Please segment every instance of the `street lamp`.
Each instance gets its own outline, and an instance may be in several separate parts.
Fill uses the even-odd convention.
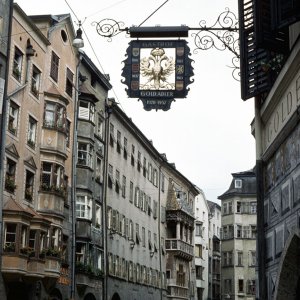
[[[79,27],[76,32],[76,36],[74,40],[73,41],[73,46],[78,49],[83,48],[84,46],[84,42],[82,38],[81,22],[79,20]]]

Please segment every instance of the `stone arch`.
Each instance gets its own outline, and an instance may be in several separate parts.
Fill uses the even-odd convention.
[[[118,293],[114,293],[114,294],[111,300],[121,300],[121,299]]]
[[[60,291],[58,290],[60,289],[55,288],[51,291],[50,295],[50,299],[53,300],[62,300],[62,295]]]
[[[91,293],[87,293],[89,294],[85,295],[84,300],[96,300],[95,296]]]
[[[8,287],[7,292],[8,290],[7,296],[7,300],[11,300],[20,299],[29,300],[29,291],[28,287],[25,283],[19,282],[13,282],[9,284]]]
[[[274,298],[276,300],[284,299],[295,300],[300,299],[300,229],[297,229],[291,233],[285,245],[285,247],[282,253],[277,274],[277,278],[276,282]]]

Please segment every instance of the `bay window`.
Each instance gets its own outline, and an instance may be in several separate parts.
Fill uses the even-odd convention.
[[[44,122],[44,126],[48,128],[59,129],[65,131],[66,129],[66,125],[65,127],[66,121],[66,107],[65,107],[58,103],[52,102],[46,102],[45,105]]]
[[[81,100],[79,102],[79,112],[78,117],[81,119],[88,120],[92,122],[94,122],[95,106],[93,103]]]
[[[76,200],[76,217],[81,218],[87,219],[91,220],[92,216],[92,200],[90,196],[85,196],[77,195]]]
[[[94,148],[92,144],[80,142],[78,144],[78,161],[77,163],[82,166],[86,166],[92,168],[93,168],[93,154]]]

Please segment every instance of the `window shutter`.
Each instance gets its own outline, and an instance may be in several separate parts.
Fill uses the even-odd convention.
[[[287,53],[289,50],[289,33],[287,27],[280,29],[274,23],[275,15],[275,10],[274,5],[275,1],[267,0],[254,0],[254,21],[255,32],[257,39],[257,43],[258,47],[274,51],[277,53]]]
[[[262,68],[261,62],[270,60],[270,56],[269,51],[257,48],[257,43],[254,25],[254,0],[246,1],[248,0],[239,0],[239,17],[240,53],[241,87],[241,96],[244,101],[252,97],[254,97],[262,93],[270,90],[271,86],[271,72],[264,72]]]
[[[300,4],[299,0],[276,0],[271,2],[274,2],[273,9],[274,18],[275,24],[273,25],[277,28],[283,28],[293,24],[294,23],[300,20]]]

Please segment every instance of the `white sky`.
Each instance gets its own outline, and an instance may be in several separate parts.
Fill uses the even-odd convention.
[[[149,139],[153,141],[155,147],[161,153],[166,153],[169,162],[174,162],[178,170],[192,182],[203,190],[208,200],[217,201],[217,197],[227,190],[232,179],[231,173],[243,171],[253,168],[255,161],[255,141],[251,133],[250,124],[254,116],[254,104],[252,99],[245,102],[240,98],[240,83],[232,78],[230,66],[233,55],[228,51],[206,50],[194,54],[195,45],[190,31],[188,40],[194,62],[194,83],[189,85],[190,89],[187,98],[173,102],[169,111],[144,111],[142,103],[136,99],[128,98],[125,91],[126,85],[121,83],[121,74],[127,46],[130,40],[125,33],[119,34],[110,41],[97,35],[95,27],[91,25],[93,21],[99,21],[105,18],[110,18],[124,22],[125,27],[139,25],[166,0],[113,0],[109,1],[89,0],[66,0],[82,23],[86,33],[84,50],[98,67],[101,71],[110,75],[113,91],[108,96],[116,98],[125,112]],[[213,25],[222,11],[227,7],[237,16],[237,0],[169,0],[162,8],[143,24],[143,26],[178,26],[183,24],[192,27],[199,27],[200,20],[206,20],[208,27]],[[42,14],[52,14],[71,13],[73,21],[77,20],[64,0],[41,1],[37,0],[18,0],[17,2],[27,15]],[[88,42],[87,36],[97,56],[96,58]]]

